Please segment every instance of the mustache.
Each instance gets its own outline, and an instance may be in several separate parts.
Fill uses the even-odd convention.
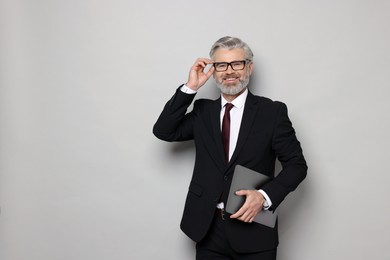
[[[231,73],[225,73],[220,76],[223,78],[235,77],[239,78],[242,76],[238,73],[234,73],[235,72]]]

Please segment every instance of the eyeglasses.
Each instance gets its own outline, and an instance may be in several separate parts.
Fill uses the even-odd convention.
[[[246,64],[250,62],[250,60],[241,60],[241,61],[223,62],[215,62],[213,65],[216,71],[218,72],[222,72],[227,71],[227,70],[229,66],[235,71],[242,70],[244,69]]]

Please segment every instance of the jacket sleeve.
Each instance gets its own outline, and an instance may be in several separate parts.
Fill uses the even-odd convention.
[[[189,140],[193,139],[193,119],[194,115],[191,113],[187,113],[187,109],[191,104],[196,94],[187,94],[182,92],[179,87],[176,92],[173,96],[166,104],[163,109],[163,110],[153,128],[153,134],[158,138],[165,141],[182,141]]]
[[[300,143],[296,138],[295,131],[289,118],[286,105],[278,101],[279,106],[278,117],[275,124],[272,140],[272,147],[275,152],[278,159],[281,162],[282,168],[281,172],[276,176],[274,180],[265,185],[262,188],[270,198],[272,202],[271,210],[276,209],[288,194],[296,189],[296,188],[305,178],[307,174],[307,165],[303,155],[302,149]]]

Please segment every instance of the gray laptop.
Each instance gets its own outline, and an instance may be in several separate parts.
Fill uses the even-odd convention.
[[[247,190],[260,189],[262,185],[263,185],[270,180],[270,177],[240,165],[236,165],[228,198],[226,208],[226,212],[233,214],[238,211],[240,207],[244,204],[245,200],[245,196],[238,196],[234,193],[239,190]],[[277,212],[274,212],[266,210],[263,210],[255,217],[254,222],[273,228],[275,227],[277,216]]]

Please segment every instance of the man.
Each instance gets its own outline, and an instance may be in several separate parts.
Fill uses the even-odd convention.
[[[294,190],[306,176],[307,168],[300,145],[288,116],[286,105],[280,102],[274,102],[269,99],[253,95],[247,88],[253,69],[253,53],[247,44],[235,37],[223,37],[214,44],[210,52],[211,59],[199,57],[191,68],[187,83],[179,87],[174,95],[165,106],[153,129],[155,136],[166,141],[177,141],[194,140],[196,151],[196,160],[182,218],[181,229],[196,242],[196,251],[197,259],[276,259],[276,250],[278,243],[278,234],[277,225],[273,228],[253,222],[256,214],[262,214],[262,210],[275,210],[289,193]],[[245,203],[236,213],[229,215],[224,211],[235,165],[241,165],[271,177],[272,180],[268,182],[258,190],[242,190],[235,193],[239,196],[245,196]],[[195,101],[192,111],[187,113],[187,109],[193,101],[198,89],[202,87],[212,75],[222,95],[218,100],[200,99]],[[274,178],[275,161],[276,157],[282,163],[282,171]]]

